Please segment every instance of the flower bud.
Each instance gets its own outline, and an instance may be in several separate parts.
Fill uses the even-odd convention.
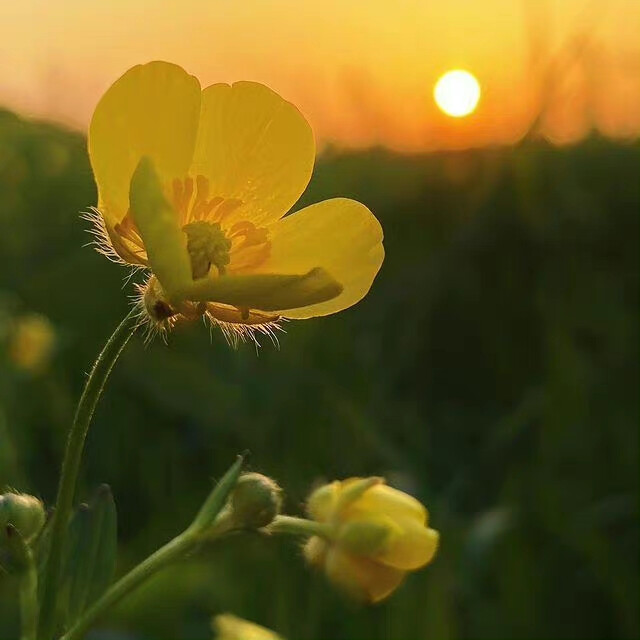
[[[264,627],[242,619],[231,614],[222,614],[214,617],[212,626],[216,634],[216,640],[284,640],[274,632]]]
[[[56,338],[54,328],[46,317],[35,314],[29,314],[18,319],[13,331],[9,348],[9,356],[17,368],[31,374],[38,374],[46,369],[51,359],[54,350]]]
[[[307,510],[313,521],[328,528],[309,538],[303,552],[310,565],[324,571],[330,581],[353,597],[366,602],[378,602],[393,592],[400,584],[408,572],[419,569],[431,561],[437,549],[439,533],[428,526],[428,512],[422,504],[410,496],[385,485],[383,478],[353,478],[342,481],[336,481],[314,491],[308,499]]]
[[[239,528],[256,529],[268,526],[280,512],[282,503],[282,489],[270,478],[258,473],[249,473],[241,475],[231,494],[229,504],[235,526]]]
[[[6,535],[6,529],[10,524],[19,532],[23,539],[27,542],[31,541],[40,531],[44,525],[45,521],[45,513],[43,503],[38,499],[30,495],[14,493],[7,493],[0,496],[0,535]]]

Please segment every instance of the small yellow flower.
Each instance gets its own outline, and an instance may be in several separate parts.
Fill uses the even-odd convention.
[[[382,227],[364,204],[341,197],[317,203],[285,217],[307,186],[314,166],[315,144],[311,128],[297,108],[265,86],[252,82],[215,84],[202,90],[197,79],[174,64],[156,61],[130,69],[109,88],[96,107],[89,129],[89,154],[98,189],[98,206],[91,214],[100,250],[113,260],[149,270],[152,274],[142,291],[141,302],[147,316],[161,328],[169,327],[178,319],[205,316],[232,338],[252,336],[254,331],[271,334],[281,318],[302,319],[334,313],[355,304],[367,293],[384,259]]]
[[[9,347],[9,355],[15,366],[30,373],[35,374],[42,372],[50,362],[56,340],[55,332],[50,322],[46,317],[36,314],[30,314],[17,319],[11,335]]]
[[[214,617],[212,626],[216,635],[215,640],[284,640],[274,632],[266,628],[242,619],[231,614],[222,614]]]
[[[305,547],[305,556],[310,564],[324,570],[330,581],[356,598],[366,602],[378,602],[392,593],[401,583],[407,572],[419,569],[431,561],[437,549],[439,537],[438,532],[428,527],[428,513],[424,506],[409,495],[385,485],[381,478],[353,478],[326,485],[315,491],[307,502],[308,515],[317,522],[328,525],[327,535],[310,537]]]

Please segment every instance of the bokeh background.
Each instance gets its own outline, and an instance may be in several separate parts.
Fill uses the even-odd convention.
[[[286,488],[288,512],[298,514],[313,483],[356,475],[381,474],[428,505],[443,542],[437,559],[379,607],[363,608],[350,604],[306,568],[292,540],[241,536],[154,579],[107,618],[91,639],[210,639],[210,615],[228,611],[272,628],[291,640],[453,640],[465,638],[638,638],[639,630],[638,547],[638,238],[640,143],[640,8],[633,0],[588,1],[309,2],[104,2],[32,0],[0,4],[0,310],[0,487],[12,486],[53,502],[64,438],[87,371],[103,342],[126,312],[132,284],[123,285],[123,272],[84,245],[90,239],[78,214],[97,201],[83,133],[96,100],[125,68],[156,57],[176,61],[207,83],[245,78],[265,82],[301,107],[316,130],[320,153],[312,183],[296,208],[333,196],[350,196],[367,204],[384,224],[387,259],[367,299],[338,316],[288,324],[277,348],[269,342],[232,349],[197,323],[147,347],[134,338],[119,363],[94,419],[79,489],[84,500],[100,482],[110,483],[119,506],[120,574],[181,530],[237,452],[250,448],[252,468],[274,477]],[[476,113],[455,121],[437,111],[430,94],[439,74],[458,66],[476,73],[484,92]],[[0,574],[0,638],[17,638],[17,613],[12,580]]]

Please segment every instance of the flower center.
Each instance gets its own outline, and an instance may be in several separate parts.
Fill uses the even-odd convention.
[[[268,230],[264,227],[256,227],[251,221],[238,219],[237,213],[243,202],[238,199],[212,195],[209,179],[201,175],[197,175],[194,180],[190,175],[182,179],[177,178],[172,181],[171,201],[188,239],[187,247],[191,258],[193,278],[200,278],[207,275],[212,265],[216,266],[219,274],[248,272],[261,264],[270,256],[271,244]]]
[[[187,249],[190,257],[192,270],[192,277],[196,279],[205,277],[209,272],[212,265],[216,267],[219,275],[224,275],[226,268],[230,261],[230,252],[232,245],[232,241],[228,239],[222,230],[219,223],[203,221],[195,221],[182,226],[187,238]]]

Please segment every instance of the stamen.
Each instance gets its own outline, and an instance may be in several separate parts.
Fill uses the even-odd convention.
[[[173,180],[173,203],[175,211],[178,213],[180,220],[183,224],[187,221],[189,211],[189,207],[193,193],[193,179],[190,177],[186,177],[183,181],[177,178]]]
[[[172,203],[176,212],[181,213],[182,207],[182,200],[184,189],[184,185],[182,180],[178,178],[174,178],[172,182],[173,196]]]
[[[222,222],[225,217],[230,213],[242,205],[242,201],[238,199],[226,199],[217,209],[215,218],[216,222]]]
[[[207,179],[201,175],[196,176],[196,194],[194,202],[191,208],[190,220],[199,220],[203,217],[202,212],[208,206],[209,183]]]
[[[172,191],[171,200],[182,225],[197,221],[220,222],[230,213],[242,205],[242,201],[238,199],[226,199],[220,196],[209,197],[211,189],[209,180],[204,176],[200,174],[195,177],[195,196],[194,192],[194,179],[188,176],[183,179],[175,178],[172,182]]]
[[[271,243],[268,239],[269,233],[265,227],[257,228],[252,222],[246,221],[241,221],[234,224],[229,231],[229,236],[233,241],[231,253],[232,259],[231,269],[235,271],[253,268],[257,267],[265,261],[270,254],[271,248]]]
[[[191,201],[193,193],[193,179],[190,177],[185,178],[182,205],[186,211]]]
[[[220,203],[224,201],[224,198],[218,196],[213,198],[207,203],[203,206],[202,213],[202,217],[206,219],[209,217],[213,209],[215,209]]]
[[[138,247],[139,251],[144,251],[144,244],[142,240],[138,229],[134,222],[130,211],[129,210],[122,221],[114,226],[114,230],[123,238],[128,240]]]

